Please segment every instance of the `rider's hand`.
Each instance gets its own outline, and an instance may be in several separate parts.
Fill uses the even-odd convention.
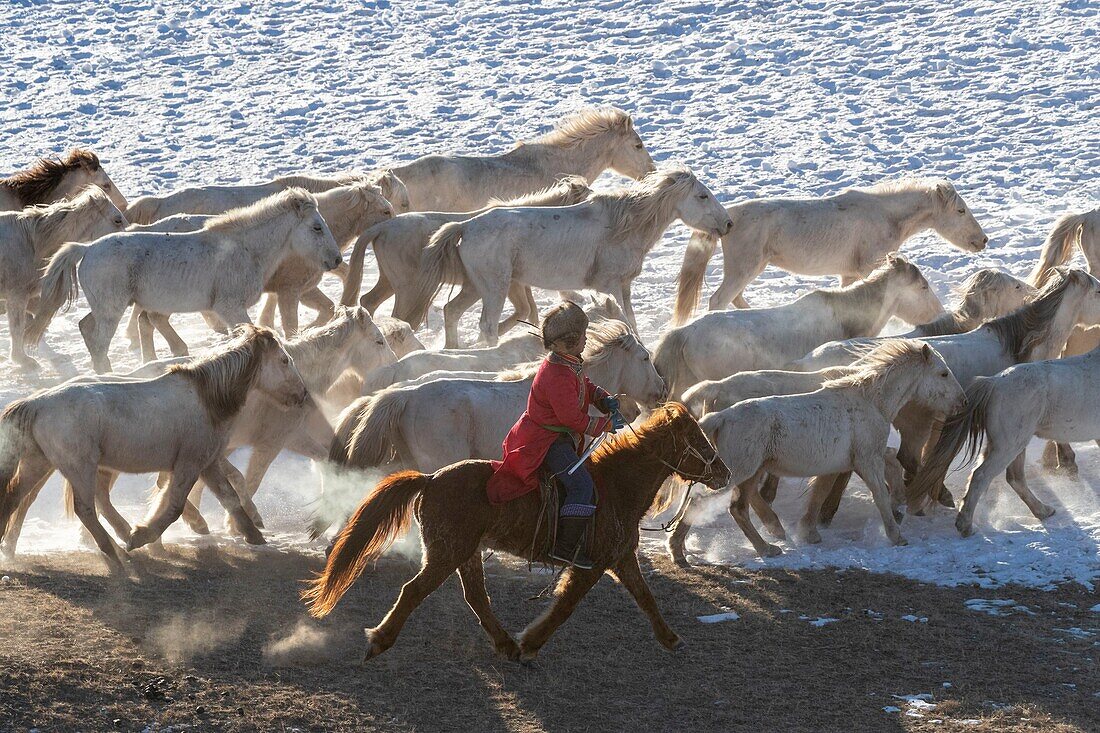
[[[617,397],[608,395],[601,400],[600,408],[604,413],[608,414],[617,413],[620,409],[620,402]]]
[[[610,414],[610,428],[609,432],[615,433],[625,428],[626,424],[625,420],[621,414],[616,410]]]

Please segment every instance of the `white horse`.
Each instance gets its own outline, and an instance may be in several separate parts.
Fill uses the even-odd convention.
[[[732,302],[738,307],[748,307],[741,292],[770,264],[801,276],[839,275],[843,286],[867,275],[887,252],[897,251],[907,239],[930,228],[957,248],[970,252],[981,251],[989,240],[954,186],[946,181],[912,179],[882,183],[866,189],[849,189],[830,197],[810,199],[761,199],[728,206],[727,210],[735,226],[722,238],[723,260],[723,281],[710,298],[709,310],[719,310]],[[717,247],[717,238],[697,232],[689,242],[680,276],[673,324],[685,323],[695,309],[708,262]]]
[[[258,319],[260,325],[274,327],[274,308],[278,305],[282,318],[283,331],[287,338],[292,338],[298,332],[298,305],[300,300],[319,312],[312,326],[316,326],[328,321],[334,313],[332,301],[323,294],[318,287],[323,271],[313,263],[293,253],[283,259],[264,285],[265,301]],[[333,188],[316,195],[317,206],[339,248],[346,249],[363,229],[393,217],[392,207],[375,185],[360,181],[350,185]],[[144,362],[156,359],[151,327],[156,327],[166,339],[174,356],[183,356],[188,353],[186,344],[172,327],[166,315],[150,313],[147,322],[140,318],[141,311],[135,307],[127,329],[132,345],[140,343]],[[129,231],[180,233],[193,232],[203,228],[214,215],[176,215],[148,225],[131,226]]]
[[[536,139],[520,143],[506,153],[493,156],[452,156],[429,155],[392,170],[407,186],[412,211],[466,212],[480,209],[493,199],[509,199],[548,187],[565,175],[579,175],[591,182],[609,168],[627,177],[640,179],[654,170],[654,163],[635,129],[629,113],[613,108],[590,108],[564,118],[554,130]]]
[[[506,202],[490,201],[487,208],[466,213],[446,212],[416,212],[404,214],[376,225],[363,232],[355,243],[349,262],[349,269],[341,302],[345,305],[353,305],[359,293],[366,248],[373,244],[379,274],[377,284],[358,301],[373,313],[381,303],[392,296],[396,296],[392,312],[395,317],[409,320],[409,303],[416,286],[422,252],[428,246],[431,236],[443,225],[464,220],[482,213],[490,208],[524,206],[568,206],[584,200],[592,193],[586,181],[578,176],[567,176],[548,188]],[[524,313],[516,316],[533,322],[538,314]]]
[[[127,210],[128,219],[137,224],[149,224],[165,218],[181,214],[219,215],[234,209],[253,205],[261,200],[291,188],[298,188],[317,194],[335,188],[365,182],[378,186],[383,196],[401,211],[408,211],[408,195],[403,183],[390,171],[380,171],[368,174],[351,173],[334,176],[323,176],[303,174],[284,176],[259,184],[211,185],[184,188],[161,196],[147,196],[136,199]]]
[[[958,307],[933,321],[897,336],[905,338],[959,334],[975,329],[988,320],[1005,315],[1023,306],[1038,291],[1031,285],[997,269],[981,269],[970,276],[960,288],[961,301]],[[829,367],[849,364],[863,354],[883,337],[869,337],[827,342],[789,364],[786,368],[802,371],[815,371]]]
[[[365,309],[340,307],[333,320],[323,326],[309,329],[283,345],[302,376],[310,397],[299,405],[286,406],[257,390],[251,393],[235,419],[226,446],[224,468],[246,511],[257,527],[263,529],[263,522],[255,508],[253,500],[271,464],[281,451],[288,450],[316,461],[327,457],[334,433],[322,407],[326,394],[339,375],[347,369],[362,375],[395,360],[394,354]],[[114,477],[98,486],[96,507],[122,541],[128,541],[131,530],[129,524],[110,503],[109,494]],[[209,530],[198,509],[204,483],[200,480],[184,506],[182,517],[195,532],[205,535]],[[166,373],[175,364],[191,362],[186,359],[174,359],[144,365],[129,376],[148,378]],[[243,475],[228,462],[228,455],[241,447],[252,447],[248,463]],[[162,472],[158,480],[159,489],[164,491],[170,480],[170,474]],[[226,529],[234,530],[231,515],[226,515]],[[18,531],[13,518],[9,531]]]
[[[637,329],[630,297],[631,282],[641,273],[644,258],[676,218],[693,228],[720,234],[730,229],[731,221],[712,193],[684,166],[671,166],[650,174],[641,182],[612,191],[596,193],[584,202],[570,207],[496,208],[467,221],[443,225],[422,255],[421,272],[411,322],[419,322],[442,283],[462,278],[463,285],[458,295],[444,308],[455,317],[481,299],[481,342],[495,346],[504,298],[513,284],[557,290],[589,289],[615,296],[631,327]]]
[[[134,529],[127,546],[132,550],[157,538],[180,514],[188,492],[201,475],[233,514],[233,520],[251,544],[263,543],[263,537],[242,508],[220,465],[232,423],[254,388],[289,406],[303,403],[308,395],[300,375],[272,331],[251,328],[220,353],[190,365],[177,365],[157,379],[74,382],[8,404],[0,419],[0,533],[5,531],[15,508],[56,468],[73,486],[76,513],[116,570],[124,557],[98,520],[95,510],[97,467],[128,473],[172,471],[172,481],[145,522]]]
[[[707,415],[700,424],[731,471],[731,515],[761,556],[781,555],[781,549],[764,541],[750,521],[747,509],[750,503],[775,535],[784,536],[781,524],[768,505],[759,498],[758,487],[767,472],[781,476],[804,476],[855,470],[870,489],[887,534],[894,546],[906,544],[894,517],[884,468],[891,423],[904,404],[915,401],[949,413],[964,405],[964,392],[940,355],[927,345],[913,340],[898,339],[885,342],[868,355],[857,372],[832,381],[813,393],[747,400],[725,410]],[[691,526],[692,513],[689,509],[668,540],[673,557],[682,558],[685,540]]]
[[[86,242],[126,228],[125,217],[100,188],[90,187],[74,198],[47,205],[29,207],[17,212],[0,213],[0,298],[6,299],[12,361],[25,368],[34,368],[38,363],[26,354],[24,348],[25,318],[28,305],[38,289],[40,271],[51,256],[67,241]]]
[[[771,396],[806,393],[818,390],[825,382],[846,376],[854,371],[856,367],[840,366],[813,372],[801,372],[777,370],[742,371],[720,380],[705,380],[696,384],[685,391],[681,400],[697,419],[701,419],[704,415],[725,409],[745,400]]]
[[[474,458],[498,459],[505,435],[525,409],[537,363],[499,377],[505,381],[487,381],[484,373],[476,379],[443,379],[412,387],[392,388],[354,402],[341,416],[329,459],[354,456],[355,466],[372,467],[395,462],[398,466],[431,472],[458,461]],[[649,353],[623,322],[602,321],[589,325],[585,370],[589,378],[613,394],[620,393],[647,406],[654,407],[665,399],[665,386],[651,364]],[[314,524],[314,536],[319,535],[341,513],[344,504],[329,491],[322,500],[318,523]],[[354,496],[349,507],[362,497]]]
[[[288,254],[302,255],[325,269],[334,269],[341,261],[340,253],[311,193],[292,188],[252,206],[235,210],[208,221],[202,230],[190,234],[122,233],[100,239],[92,245],[67,244],[53,256],[42,282],[42,295],[28,339],[36,344],[62,303],[74,299],[79,282],[84,288],[91,311],[79,323],[96,372],[110,371],[107,349],[125,309],[129,304],[157,314],[212,311],[228,325],[251,323],[246,308],[257,301],[267,280]]]
[[[77,148],[70,151],[65,158],[53,157],[39,159],[28,169],[0,179],[0,211],[9,211],[22,209],[28,206],[48,204],[74,197],[91,185],[97,186],[105,192],[116,207],[123,211],[127,210],[127,201],[103,168],[97,155],[90,150]]]
[[[719,379],[743,371],[780,368],[826,341],[877,334],[892,316],[897,315],[911,323],[925,323],[944,311],[920,270],[901,257],[892,255],[865,280],[849,286],[814,291],[788,304],[774,308],[712,312],[668,332],[662,338],[655,351],[656,368],[668,382],[671,396],[678,396],[688,387],[704,379]]]
[[[927,495],[942,482],[953,460],[968,442],[966,464],[972,460],[979,444],[986,441],[980,462],[971,474],[956,522],[957,529],[963,537],[973,534],[973,517],[978,502],[997,474],[1004,471],[1007,481],[1037,519],[1044,520],[1056,511],[1035,497],[1027,485],[1025,473],[1026,449],[1033,435],[1057,442],[1094,441],[1100,439],[1100,392],[1095,388],[1100,381],[1100,348],[1084,355],[1017,365],[1007,369],[994,376],[977,378],[967,391],[967,404],[962,411],[948,419],[939,440],[911,486],[911,496]]]

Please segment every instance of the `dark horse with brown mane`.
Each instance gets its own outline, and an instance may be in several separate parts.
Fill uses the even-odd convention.
[[[654,411],[641,428],[611,438],[595,452],[588,465],[599,492],[591,554],[595,569],[565,568],[550,609],[524,631],[517,644],[493,614],[485,587],[481,547],[486,547],[542,563],[553,564],[547,552],[551,522],[540,521],[542,502],[535,491],[498,507],[489,503],[485,488],[492,471],[489,461],[463,461],[429,475],[410,471],[395,473],[380,482],[362,503],[336,539],[325,569],[302,595],[314,617],[326,616],[373,558],[377,558],[408,525],[413,508],[421,528],[424,551],[421,571],[402,587],[399,599],[379,626],[366,630],[369,660],[392,646],[410,613],[452,573],[458,570],[466,600],[500,653],[510,659],[533,659],[557,628],[564,623],[587,592],[608,570],[625,586],[650,621],[658,641],[671,651],[682,643],[662,617],[638,564],[639,522],[653,504],[661,485],[671,476],[702,483],[714,491],[726,487],[730,473],[687,409],[678,403],[665,405]]]

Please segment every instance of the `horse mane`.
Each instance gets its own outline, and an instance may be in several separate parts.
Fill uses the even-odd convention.
[[[258,377],[264,356],[270,350],[280,348],[278,339],[273,331],[263,327],[247,326],[240,329],[238,338],[219,351],[211,355],[168,367],[165,374],[179,374],[189,380],[195,387],[212,423],[218,424],[235,416],[243,406],[250,390]]]
[[[292,209],[303,211],[317,211],[317,201],[313,194],[301,188],[292,187],[267,197],[250,205],[230,210],[222,214],[213,216],[205,222],[203,232],[232,230],[260,225],[269,221]]]
[[[314,194],[321,193],[330,189],[354,184],[366,179],[364,175],[351,173],[334,176],[322,176],[301,174],[277,177],[271,182],[285,188],[300,188]]]
[[[7,187],[16,195],[24,206],[46,203],[54,191],[69,172],[82,168],[92,172],[99,170],[101,166],[98,156],[92,151],[80,148],[70,150],[65,158],[54,156],[39,158],[27,169],[0,180],[0,185]]]
[[[921,177],[905,177],[896,179],[882,181],[865,188],[848,189],[881,194],[918,192],[923,193],[937,201],[945,207],[961,202],[961,198],[953,184],[949,180]]]
[[[602,319],[590,323],[587,332],[588,341],[582,359],[586,369],[599,364],[609,359],[615,347],[629,350],[634,344],[642,345],[630,330],[628,325],[620,321],[609,319]],[[533,377],[542,363],[543,359],[537,359],[500,372],[496,381],[512,382],[525,380]]]
[[[641,442],[652,436],[660,436],[677,427],[685,421],[695,422],[695,419],[684,404],[677,402],[667,402],[652,410],[640,427],[626,430],[609,436],[591,456],[596,465],[625,451],[636,451],[641,449]]]
[[[293,339],[285,342],[284,346],[297,365],[310,391],[314,392],[315,384],[311,384],[311,377],[324,368],[319,370],[314,366],[317,362],[332,359],[333,351],[346,343],[358,325],[355,309],[337,305],[335,314],[331,320],[324,324],[303,330]],[[327,390],[330,384],[319,391]]]
[[[560,120],[553,130],[526,143],[544,144],[559,147],[573,147],[602,134],[608,133],[625,134],[633,130],[633,122],[631,116],[623,110],[612,107],[597,107],[582,110],[569,115]],[[516,147],[526,144],[520,141]]]
[[[672,217],[673,210],[686,193],[693,187],[697,180],[693,173],[683,165],[671,164],[653,171],[640,181],[627,184],[610,190],[593,193],[588,200],[602,205],[608,210],[611,220],[609,240],[613,242],[623,241],[633,236],[641,236],[665,225]]]
[[[1032,301],[1009,314],[986,322],[983,326],[992,330],[1016,360],[1023,361],[1032,347],[1046,338],[1056,315],[1070,286],[1074,273],[1083,271],[1061,267],[1053,269],[1045,285]]]
[[[96,185],[88,185],[74,198],[61,200],[50,204],[42,204],[26,207],[19,213],[24,220],[33,227],[35,240],[45,242],[55,241],[57,232],[62,229],[71,215],[94,209],[105,210],[111,203],[106,193]]]
[[[559,180],[555,183],[543,189],[509,200],[492,198],[486,203],[486,208],[503,207],[546,206],[559,206],[570,205],[582,202],[590,196],[592,191],[584,177],[577,175],[569,175]]]
[[[893,372],[913,362],[923,360],[925,344],[918,339],[886,339],[854,363],[856,371],[838,378],[825,381],[822,386],[829,388],[857,387],[867,392],[880,390],[884,382]]]

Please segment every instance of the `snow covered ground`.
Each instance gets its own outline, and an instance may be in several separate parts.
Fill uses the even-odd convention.
[[[707,3],[676,0],[629,2],[411,2],[315,3],[286,0],[254,7],[249,3],[14,3],[0,19],[8,60],[0,80],[0,171],[20,169],[36,156],[83,144],[98,151],[121,190],[131,197],[194,183],[251,180],[302,170],[368,169],[435,151],[493,152],[546,131],[560,115],[586,105],[611,104],[630,110],[655,160],[686,162],[725,202],[770,195],[820,195],[898,175],[943,175],[953,180],[992,239],[988,250],[974,257],[922,235],[907,248],[943,298],[977,267],[999,266],[1021,276],[1031,268],[1046,230],[1060,213],[1095,207],[1100,194],[1100,127],[1096,120],[1100,86],[1100,12],[1087,0],[950,3],[859,1]],[[1058,514],[1041,526],[1001,483],[979,513],[979,535],[960,541],[947,514],[905,520],[909,548],[888,548],[866,492],[855,491],[818,547],[793,546],[770,565],[860,567],[946,583],[1093,581],[1100,573],[1100,459],[1091,445],[1080,451],[1082,482],[1034,480],[1043,500],[1058,506]],[[634,289],[643,336],[652,346],[668,315],[687,232],[679,226],[655,249]],[[281,544],[303,543],[298,529],[315,482],[304,462],[281,458],[259,502]],[[88,358],[75,327],[83,301],[48,333],[50,365],[37,379],[0,371],[0,402],[88,369]],[[32,513],[23,549],[43,550],[76,546],[75,526],[58,520],[57,486],[49,487]],[[689,544],[698,560],[757,564],[742,537],[722,513]],[[758,305],[781,303],[827,280],[811,281],[769,269],[747,294]],[[794,526],[804,488],[788,480],[776,505],[789,528]],[[198,318],[178,318],[185,338],[195,347],[214,342]],[[133,514],[148,477],[133,477],[119,487]],[[119,367],[136,362],[119,336],[111,354]],[[707,278],[713,288],[721,275],[716,259]],[[7,320],[0,322],[0,347],[7,349]]]

